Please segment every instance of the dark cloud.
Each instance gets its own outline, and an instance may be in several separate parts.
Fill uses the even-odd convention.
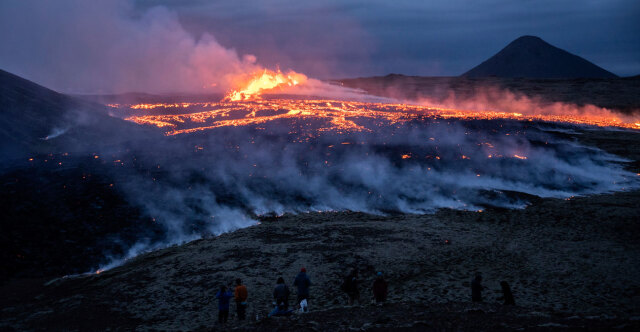
[[[257,55],[259,59],[304,68],[311,62],[321,63],[333,75],[360,76],[397,72],[426,75],[457,75],[471,68],[495,53],[512,40],[522,35],[536,35],[559,47],[584,57],[620,75],[634,75],[640,73],[640,26],[636,18],[640,12],[640,4],[636,1],[521,1],[499,0],[476,2],[453,0],[431,1],[360,1],[350,0],[306,4],[290,1],[195,2],[190,6],[180,6],[181,21],[193,31],[221,31],[215,34],[223,44]],[[272,54],[285,56],[272,60]],[[310,72],[323,77],[324,72]],[[164,2],[152,1],[156,5]]]
[[[249,66],[241,57],[246,54],[256,55],[259,64],[297,70],[319,78],[335,78],[359,76],[382,75],[392,72],[417,75],[459,75],[497,52],[509,42],[522,35],[537,35],[554,45],[581,56],[621,76],[640,74],[640,24],[637,18],[640,13],[640,2],[634,0],[588,1],[522,1],[500,0],[481,1],[443,0],[428,1],[334,0],[310,3],[288,0],[237,0],[215,1],[193,0],[127,0],[86,2],[70,0],[43,3],[30,1],[4,1],[0,3],[0,68],[15,72],[62,91],[146,90],[149,85],[155,90],[175,89],[180,83],[192,90],[201,70],[193,66],[193,61],[217,67],[205,76],[219,77]],[[167,70],[176,61],[183,61],[181,70]],[[189,56],[191,48],[199,51],[198,59]],[[206,57],[206,50],[213,50],[216,56]],[[228,63],[233,69],[224,71]]]

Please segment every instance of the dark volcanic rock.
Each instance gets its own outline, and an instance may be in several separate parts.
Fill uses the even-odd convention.
[[[120,169],[99,158],[97,152],[108,151],[114,154],[126,150],[131,140],[156,139],[153,131],[109,115],[105,106],[60,94],[0,69],[0,207],[2,214],[0,221],[0,284],[11,277],[40,277],[85,272],[107,261],[109,256],[121,257],[132,244],[146,238],[153,240],[163,235],[150,218],[143,218],[139,210],[124,199],[112,174]]]
[[[109,115],[107,107],[102,105],[61,94],[0,69],[0,162],[36,154],[41,154],[95,150],[99,146],[103,147],[123,143],[141,134],[150,135],[150,130]]]
[[[540,38],[533,36],[522,36],[512,42],[499,52],[487,60],[462,75],[466,77],[487,77],[491,76],[502,77],[552,78],[613,78],[617,76],[580,57],[549,44]]]
[[[143,217],[140,211],[125,200],[119,189],[119,183],[113,181],[107,166],[101,160],[88,157],[75,158],[61,155],[48,155],[34,158],[28,165],[0,175],[0,209],[3,213],[0,219],[0,285],[10,278],[24,278],[51,277],[86,272],[108,262],[111,257],[122,257],[133,244],[141,240],[159,241],[164,234],[162,229],[148,217]]]

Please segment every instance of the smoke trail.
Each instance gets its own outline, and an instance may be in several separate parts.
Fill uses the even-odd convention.
[[[51,132],[51,133],[40,139],[45,140],[49,140],[57,137],[64,134],[65,133],[69,130],[69,127],[60,128],[58,127],[54,127]]]

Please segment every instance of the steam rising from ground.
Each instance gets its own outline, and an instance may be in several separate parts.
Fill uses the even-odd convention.
[[[640,184],[636,175],[623,170],[618,157],[562,139],[542,130],[535,124],[507,120],[471,121],[432,119],[416,120],[400,125],[387,124],[376,131],[346,133],[328,132],[316,137],[309,136],[304,131],[292,133],[290,129],[299,125],[310,128],[322,126],[311,121],[299,122],[294,118],[260,125],[220,128],[202,133],[166,137],[163,141],[135,149],[126,155],[116,157],[137,166],[126,172],[118,173],[119,183],[131,202],[140,206],[167,229],[167,243],[181,242],[209,234],[217,234],[254,224],[257,215],[345,210],[375,213],[429,213],[441,208],[480,210],[490,207],[522,208],[527,204],[527,195],[562,198],[637,188]],[[561,131],[571,127],[557,126]]]
[[[569,116],[590,119],[604,118],[614,120],[618,120],[623,123],[635,124],[635,127],[640,128],[640,110],[626,114],[612,111],[608,109],[588,104],[581,106],[569,103],[544,101],[541,97],[531,97],[504,89],[485,87],[476,91],[471,95],[457,95],[454,90],[449,90],[444,98],[437,98],[426,96],[417,97],[417,103],[424,105],[467,110],[482,111],[489,111],[512,112],[518,113],[528,116],[547,115],[568,117]]]

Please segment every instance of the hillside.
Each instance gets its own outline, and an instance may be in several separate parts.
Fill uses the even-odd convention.
[[[121,191],[114,187],[114,171],[120,170],[102,154],[125,151],[135,142],[145,147],[146,140],[157,140],[162,134],[109,115],[107,107],[61,94],[4,71],[0,71],[0,209],[4,212],[0,222],[0,284],[10,277],[38,277],[85,272],[107,261],[109,255],[122,255],[127,248],[144,236],[158,237],[160,232],[150,219],[143,217],[138,209],[125,200]]]
[[[106,106],[82,100],[58,93],[10,73],[0,70],[0,161],[26,157],[35,154],[41,154],[95,150],[99,147],[122,143],[141,133],[150,133],[148,130],[109,115]]]
[[[633,234],[637,233],[638,191],[570,200],[541,200],[525,210],[489,210],[482,212],[444,210],[434,215],[373,216],[360,213],[316,213],[263,219],[260,225],[142,255],[124,265],[102,273],[51,280],[22,280],[7,284],[2,289],[0,327],[30,330],[45,326],[53,330],[153,329],[158,330],[208,330],[215,326],[216,309],[215,292],[221,284],[228,284],[241,277],[249,288],[249,322],[239,324],[231,314],[230,327],[255,331],[308,329],[346,331],[350,329],[378,331],[400,326],[410,327],[409,331],[453,329],[458,330],[511,330],[519,328],[584,327],[637,327],[636,314],[640,271],[636,262],[640,248]],[[312,281],[310,314],[262,321],[271,307],[271,293],[276,279],[283,275],[289,287],[301,266],[305,266]],[[360,270],[362,304],[352,307],[344,306],[346,299],[340,288],[341,278],[353,268]],[[390,284],[389,303],[383,307],[371,305],[371,281],[380,269]],[[470,304],[469,281],[476,270],[485,275],[485,305]],[[501,306],[500,280],[510,282],[518,307]]]

